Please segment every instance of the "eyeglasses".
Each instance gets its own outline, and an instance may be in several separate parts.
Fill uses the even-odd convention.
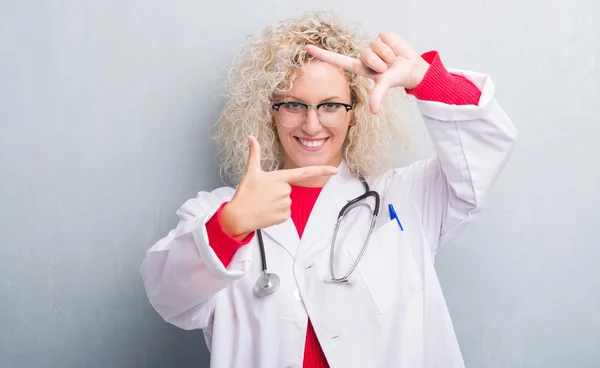
[[[326,102],[315,105],[310,105],[298,102],[282,102],[271,105],[276,112],[276,118],[281,125],[292,128],[302,125],[306,120],[309,108],[316,108],[319,121],[323,126],[332,127],[336,127],[344,123],[347,117],[348,111],[352,109],[352,105],[338,102]]]

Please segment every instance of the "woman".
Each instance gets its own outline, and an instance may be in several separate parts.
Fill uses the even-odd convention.
[[[464,367],[463,361],[434,267],[434,258],[455,234],[477,214],[488,190],[510,156],[516,137],[515,129],[494,98],[494,87],[488,76],[472,72],[446,70],[436,51],[420,55],[396,34],[383,33],[371,41],[319,14],[277,23],[248,45],[232,68],[229,81],[229,99],[218,125],[224,171],[239,182],[236,188],[222,187],[189,200],[178,210],[180,224],[148,251],[141,270],[150,303],[165,320],[184,329],[204,329],[213,367]],[[400,120],[404,91],[415,98],[435,148],[436,156],[402,168],[391,167],[393,154],[407,132]],[[338,215],[343,206],[368,191],[376,192],[348,211],[335,233]]]

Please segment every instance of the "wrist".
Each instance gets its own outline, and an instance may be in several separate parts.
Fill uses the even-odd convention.
[[[239,211],[231,201],[222,208],[219,219],[221,223],[222,228],[228,235],[237,240],[240,241],[246,238],[253,230],[248,230],[246,226],[244,226],[244,218]]]
[[[429,69],[430,65],[422,56],[419,56],[419,60],[411,77],[405,87],[405,89],[410,90],[415,89],[423,80]]]

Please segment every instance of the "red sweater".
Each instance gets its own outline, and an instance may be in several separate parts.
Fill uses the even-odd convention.
[[[435,101],[457,105],[477,105],[481,94],[478,88],[464,77],[450,74],[443,65],[437,52],[433,51],[421,55],[431,65],[421,83],[414,89],[406,92],[421,100]],[[211,245],[222,263],[227,266],[238,249],[249,242],[254,237],[254,232],[240,243],[225,233],[219,221],[220,210],[227,203],[223,203],[214,216],[207,222],[206,226]],[[322,189],[302,187],[292,185],[291,200],[292,198],[291,217],[301,238],[313,207]],[[303,368],[325,368],[329,367],[310,320],[308,321],[304,352]]]

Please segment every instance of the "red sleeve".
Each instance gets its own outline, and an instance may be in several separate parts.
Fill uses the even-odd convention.
[[[220,220],[221,210],[228,202],[224,202],[217,211],[206,224],[206,228],[208,235],[209,243],[224,266],[227,267],[237,250],[244,245],[248,244],[253,239],[254,232],[249,235],[240,242],[233,238],[223,230]]]
[[[407,90],[407,93],[412,95],[421,100],[443,102],[441,103],[456,105],[477,105],[481,96],[481,92],[474,84],[464,77],[452,74],[446,69],[441,60],[437,51],[431,51],[421,55],[430,65],[428,70],[423,79],[417,87],[411,90]]]

